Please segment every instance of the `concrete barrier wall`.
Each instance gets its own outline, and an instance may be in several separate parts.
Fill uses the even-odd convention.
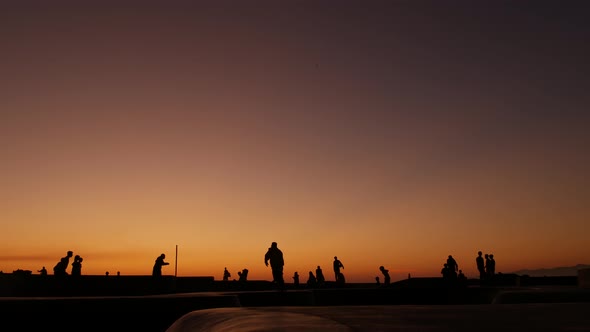
[[[578,286],[582,288],[590,288],[590,268],[586,268],[588,269],[582,269],[578,270]]]

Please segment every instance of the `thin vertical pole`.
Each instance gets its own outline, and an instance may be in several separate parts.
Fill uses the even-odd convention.
[[[177,276],[177,267],[178,251],[178,245],[176,245],[175,263],[175,279]]]

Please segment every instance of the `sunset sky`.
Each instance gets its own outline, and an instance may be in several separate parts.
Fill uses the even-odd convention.
[[[249,279],[273,280],[262,258],[273,240],[285,255],[285,278],[289,283],[297,270],[304,280],[319,264],[331,281],[333,256],[341,258],[347,282],[373,282],[383,264],[396,280],[411,276],[438,276],[447,256],[451,253],[468,277],[476,277],[475,258],[478,250],[494,254],[499,272],[590,263],[590,36],[589,11],[573,2],[481,1],[452,2],[434,1],[198,1],[95,2],[9,1],[0,4],[0,271],[49,269],[70,249],[84,258],[82,274],[150,274],[155,258],[163,252],[171,264],[162,273],[174,274],[174,246],[179,245],[178,276],[221,276],[225,266],[236,279],[238,270],[249,268]]]

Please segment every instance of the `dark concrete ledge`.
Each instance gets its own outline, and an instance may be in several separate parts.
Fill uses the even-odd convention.
[[[562,288],[546,289],[540,288],[538,289],[524,289],[506,290],[500,291],[492,301],[493,304],[508,304],[531,303],[576,303],[585,302],[590,303],[590,289],[576,289]]]
[[[0,313],[3,326],[12,326],[14,330],[34,331],[32,330],[94,331],[163,331],[177,319],[188,312],[201,309],[225,307],[236,307],[240,306],[238,298],[234,295],[211,293],[205,293],[188,296],[182,294],[167,295],[113,297],[52,297],[42,298],[28,297],[24,298],[0,297]]]

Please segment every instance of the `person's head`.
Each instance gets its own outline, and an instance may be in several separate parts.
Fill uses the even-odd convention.
[[[163,259],[165,258],[165,254],[163,253],[159,256]]]
[[[478,251],[478,256],[481,256],[482,254],[482,252],[480,251]]]
[[[337,256],[334,256],[334,260],[337,260]]]
[[[73,252],[72,251],[68,251],[67,253],[67,257],[72,257],[73,256]]]
[[[485,254],[484,257],[487,258],[490,256],[487,254]]]
[[[452,259],[452,255],[449,255],[448,258],[451,259]]]
[[[381,270],[384,270],[384,266],[380,266],[379,269],[379,270],[383,271]]]
[[[490,254],[489,257],[492,258],[495,256],[492,254]]]
[[[271,248],[277,248],[277,243],[276,242],[272,242],[271,244]]]

